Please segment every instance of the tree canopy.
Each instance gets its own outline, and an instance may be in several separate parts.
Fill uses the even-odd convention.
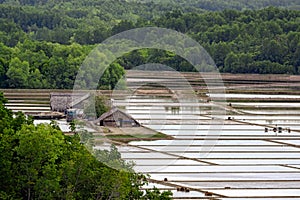
[[[216,1],[216,5],[227,4],[221,11],[203,11],[203,9],[214,10],[216,9],[201,8],[189,9],[188,5],[204,3],[213,3],[209,0],[197,0],[185,2],[184,7],[174,6],[175,2],[179,5],[184,2],[179,0],[166,2],[160,1],[96,1],[68,1],[60,2],[53,1],[18,1],[13,4],[9,1],[1,1],[0,10],[0,88],[47,88],[72,89],[80,64],[96,45],[113,35],[133,28],[155,26],[172,29],[188,35],[201,44],[210,54],[221,72],[240,73],[278,73],[299,74],[300,58],[300,11],[281,8],[290,5],[299,5],[298,1],[290,0],[290,3],[275,0],[253,1],[239,1],[242,12],[235,9],[236,0],[225,1]],[[167,52],[155,49],[141,49],[122,56],[112,63],[99,82],[98,88],[105,89],[113,89],[124,74],[124,69],[130,69],[146,63],[159,63],[170,66],[179,71],[194,71],[195,69],[185,60],[171,52]],[[279,7],[269,7],[259,10],[243,10],[247,8],[254,8],[265,7],[271,5]]]
[[[55,124],[42,124],[35,126],[30,118],[28,118],[21,113],[14,114],[4,107],[5,100],[2,93],[0,93],[0,177],[1,181],[0,188],[0,199],[108,199],[160,199],[165,200],[170,199],[171,192],[160,192],[156,189],[150,190],[145,193],[139,189],[147,183],[146,178],[143,174],[135,173],[132,169],[132,165],[122,160],[120,154],[115,146],[111,146],[111,150],[92,150],[93,154],[83,145],[78,134],[71,136],[64,135]],[[117,168],[112,169],[99,161],[106,161],[115,164],[112,166],[119,166],[120,170]]]

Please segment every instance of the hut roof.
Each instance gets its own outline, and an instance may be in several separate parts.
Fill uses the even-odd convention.
[[[70,104],[71,107],[73,107],[85,100],[89,98],[90,96],[90,95],[88,92],[87,94],[83,95],[85,94],[79,96],[79,97],[76,98],[76,95],[75,98],[73,98]]]
[[[53,92],[55,93],[50,93],[50,103],[52,110],[60,111],[64,111],[64,110],[75,106],[85,100],[89,98],[90,94],[88,93],[57,93]]]
[[[115,113],[118,112],[120,112],[130,119],[134,121],[138,124],[139,124],[132,116],[124,112],[118,108],[116,107],[111,108],[108,112],[102,114],[99,118],[95,120],[95,122],[99,122],[109,117]]]

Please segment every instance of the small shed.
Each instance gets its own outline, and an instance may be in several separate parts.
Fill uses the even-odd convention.
[[[121,127],[137,127],[141,126],[133,117],[117,108],[118,107],[113,107],[112,109],[107,112],[103,114],[97,119],[95,121],[96,124],[102,126]]]
[[[64,112],[68,109],[73,108],[83,108],[86,100],[90,97],[90,94],[88,93],[61,93],[53,92],[55,93],[50,93],[50,106],[52,111],[63,112]]]

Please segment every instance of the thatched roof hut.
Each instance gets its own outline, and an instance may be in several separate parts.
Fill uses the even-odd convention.
[[[88,93],[58,93],[54,92],[56,93],[50,93],[50,106],[52,111],[65,112],[67,109],[72,108],[78,107],[79,108],[83,108],[83,104],[85,100],[87,100],[90,96],[90,94]]]
[[[96,124],[102,126],[124,127],[137,127],[141,126],[133,117],[117,108],[118,107],[113,107],[112,109],[107,112],[103,114],[97,119],[93,122]]]

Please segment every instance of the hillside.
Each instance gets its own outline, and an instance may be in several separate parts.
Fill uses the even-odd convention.
[[[185,7],[181,8],[182,1],[157,2],[141,1],[113,1],[99,0],[77,1],[73,0],[60,2],[56,0],[48,1],[31,1],[6,2],[0,3],[0,87],[9,88],[72,88],[77,71],[82,61],[95,46],[111,36],[126,30],[141,27],[152,26],[168,28],[187,34],[201,44],[211,55],[220,71],[233,73],[290,74],[300,74],[300,11],[273,7],[269,7],[258,10],[237,10],[205,11],[201,8],[191,8],[192,3],[205,1],[186,1]],[[170,52],[166,52],[150,49],[142,49],[123,56],[116,61],[112,66],[117,73],[111,75],[100,81],[103,89],[113,88],[116,83],[109,81],[122,76],[125,69],[130,69],[136,66],[147,63],[160,63],[170,66],[179,71],[194,71],[193,67],[186,61]],[[291,0],[284,3],[269,0],[253,3],[245,1],[238,1],[241,5],[256,8],[263,5],[292,6],[300,3]],[[233,5],[236,0],[232,0],[222,4]],[[217,1],[216,6],[223,2]],[[64,69],[63,74],[60,69]]]
[[[205,10],[214,11],[218,11],[226,9],[234,9],[238,10],[253,9],[260,9],[271,6],[276,7],[292,9],[300,9],[300,2],[297,0],[225,0],[227,1],[221,0],[127,0],[127,2],[148,3],[152,3],[162,5],[174,5],[182,7],[186,9],[193,8],[197,8]]]
[[[99,1],[93,0],[82,1],[74,0],[66,0],[62,1],[58,0],[20,0],[16,1],[6,0],[1,0],[0,3],[12,4],[18,3],[22,5],[41,6],[51,8],[59,6],[69,6],[71,3],[74,8],[91,7],[96,7],[100,5],[110,4],[111,6],[112,9],[116,8],[120,5],[127,8],[129,7],[136,8],[137,5],[143,10],[149,8],[153,10],[155,14],[157,10],[158,11],[162,11],[166,9],[175,8],[179,8],[185,11],[190,11],[200,9],[210,11],[220,11],[226,9],[234,9],[238,10],[253,9],[260,9],[271,6],[276,7],[292,9],[300,9],[300,2],[296,0],[236,0],[225,0],[227,1],[219,0],[119,0],[113,1],[97,0]],[[140,12],[137,10],[129,10],[131,11]],[[111,4],[113,2],[114,5]]]

